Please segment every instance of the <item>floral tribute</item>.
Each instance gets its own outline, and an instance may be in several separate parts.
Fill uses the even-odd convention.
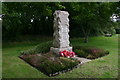
[[[63,50],[65,51],[61,51],[59,52],[60,56],[70,58],[71,57],[75,57],[75,53],[71,51],[69,51]]]

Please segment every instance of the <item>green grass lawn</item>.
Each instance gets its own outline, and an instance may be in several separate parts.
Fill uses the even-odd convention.
[[[118,76],[118,35],[114,35],[113,37],[93,37],[89,38],[89,42],[87,43],[83,43],[83,39],[79,38],[75,38],[71,39],[71,43],[74,47],[74,45],[89,46],[94,46],[100,48],[102,48],[109,51],[110,53],[110,54],[101,58],[96,59],[82,65],[80,67],[73,70],[69,72],[55,76],[55,78],[117,78]],[[47,78],[49,77],[45,75],[41,72],[31,66],[19,58],[18,57],[20,54],[20,52],[34,47],[36,44],[44,42],[38,41],[40,42],[35,41],[37,42],[25,42],[13,43],[3,44],[2,55],[3,60],[2,69],[2,77],[5,78]]]

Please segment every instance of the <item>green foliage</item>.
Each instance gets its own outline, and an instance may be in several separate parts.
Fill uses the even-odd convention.
[[[35,55],[26,55],[28,56],[24,55],[23,54],[23,59],[38,69],[44,73],[48,75],[51,74],[64,70],[69,69],[67,68],[72,68],[78,64],[79,64],[79,61],[75,60],[67,59],[69,58],[59,57],[61,58],[57,57],[56,56],[56,55],[52,53],[46,53],[48,54],[43,54],[39,56]]]
[[[27,64],[22,60],[17,57],[20,55],[20,51],[26,50],[32,48],[37,44],[40,43],[39,41],[27,43],[27,44],[22,42],[18,42],[5,45],[3,44],[5,47],[2,48],[2,65],[0,65],[0,68],[2,68],[2,77],[5,78],[38,78],[57,78],[90,78],[117,78],[118,76],[118,66],[120,66],[120,64],[118,64],[118,36],[120,36],[120,35],[114,35],[111,37],[105,37],[101,36],[97,37],[90,37],[89,40],[90,42],[86,44],[81,42],[84,40],[81,38],[75,38],[71,39],[71,43],[72,43],[74,49],[74,46],[93,46],[104,49],[106,49],[111,53],[107,56],[105,56],[101,58],[99,58],[84,64],[78,68],[77,68],[72,71],[52,77],[49,77],[45,75],[40,71],[39,71]],[[43,43],[45,42],[40,42]]]
[[[78,64],[79,62],[78,61],[73,59],[74,60],[63,57],[61,57],[60,59],[62,63],[64,66],[63,70],[64,69],[65,70],[71,68],[72,68]]]
[[[24,35],[24,34],[41,35],[52,35],[53,31],[52,29],[53,23],[52,25],[53,21],[53,15],[52,15],[55,10],[57,9],[61,9],[63,6],[58,3],[50,3],[48,2],[44,3],[40,2],[41,3],[24,2],[24,3],[22,2],[18,3],[14,2],[15,3],[9,3],[5,2],[7,3],[3,3],[2,10],[3,12],[1,13],[5,14],[5,17],[3,19],[3,39],[8,40],[6,39],[11,39],[13,40],[17,38],[17,36]],[[31,22],[31,19],[33,19],[33,22]]]
[[[88,56],[86,56],[86,58],[91,59],[95,59],[96,57],[91,54],[88,54]]]
[[[115,34],[114,29],[115,25],[114,27],[113,24],[110,20],[110,16],[114,13],[116,12],[116,7],[120,5],[117,3],[101,2],[92,3],[92,2],[83,3],[79,2],[81,3],[69,3],[66,8],[68,9],[72,17],[71,17],[74,22],[74,26],[73,24],[74,27],[72,28],[73,30],[76,29],[74,32],[75,33],[71,32],[73,34],[77,33],[76,34],[77,35],[79,35],[79,32],[81,33],[82,37],[86,38],[85,39],[84,43],[85,42],[88,42],[88,37],[91,36],[95,36],[99,35],[104,34],[105,31],[109,32],[107,33]],[[78,34],[77,31],[79,31]],[[64,5],[66,6],[65,3]]]
[[[93,59],[104,56],[110,53],[108,52],[110,51],[106,51],[102,49],[90,47],[87,47],[83,46],[85,47],[80,46],[76,46],[78,47],[74,49],[74,52],[80,57],[84,57],[89,59]]]
[[[47,41],[49,42],[42,43],[33,48],[26,51],[21,52],[21,54],[32,54],[45,53],[50,51],[50,47],[52,46],[52,41]]]
[[[5,40],[9,39],[8,40],[12,39],[13,40],[17,38],[17,36],[28,34],[37,35],[43,35],[52,36],[53,32],[53,14],[55,10],[66,9],[70,14],[69,18],[70,20],[70,24],[71,34],[70,32],[71,37],[78,37],[80,36],[88,38],[89,35],[92,36],[98,35],[99,33],[109,31],[110,34],[112,30],[108,30],[112,27],[114,27],[110,21],[109,18],[113,13],[116,13],[116,8],[119,4],[118,3],[102,2],[93,2],[95,3],[89,2],[85,3],[81,2],[74,3],[58,2],[53,3],[51,2],[39,2],[41,3],[35,2],[36,3],[28,2],[23,2],[15,3],[17,2],[11,3],[3,2],[2,9],[2,14],[5,14],[5,16],[3,19],[3,23],[2,27],[3,31],[3,39]],[[31,22],[31,19],[33,19],[33,22]],[[116,23],[115,25],[117,25]]]
[[[88,55],[85,51],[76,49],[75,50],[74,52],[79,56],[82,57],[86,57]]]
[[[0,15],[2,12],[2,2],[0,2]]]
[[[49,51],[51,46],[52,46],[52,41],[48,41],[50,42],[43,43],[37,46],[36,47],[37,52],[40,53],[45,53]]]
[[[120,34],[120,28],[119,28],[117,29],[116,30],[116,34]]]

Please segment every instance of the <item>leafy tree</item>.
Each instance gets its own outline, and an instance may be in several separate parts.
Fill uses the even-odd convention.
[[[85,39],[84,42],[87,43],[88,41],[88,37],[91,32],[92,31],[96,31],[93,33],[100,32],[104,32],[102,31],[109,29],[107,28],[113,27],[111,21],[110,23],[110,19],[109,19],[111,15],[112,15],[115,10],[117,6],[117,3],[96,3],[90,2],[86,3],[69,3],[66,8],[70,8],[70,12],[75,15],[72,15],[72,19],[76,21],[75,22],[79,24],[80,30],[81,28],[84,34]],[[66,6],[64,3],[63,4]]]
[[[85,39],[84,43],[85,42],[88,42],[88,39],[89,35],[93,34],[100,33],[107,31],[112,27],[114,26],[113,23],[110,22],[109,17],[115,12],[116,8],[119,4],[117,3],[108,3],[110,2],[104,3],[100,3],[94,2],[96,3],[90,2],[85,3],[81,2],[74,3],[69,3],[63,2],[65,3],[57,2],[58,3],[50,2],[44,2],[46,3],[40,2],[41,3],[35,2],[36,3],[28,2],[10,3],[4,2],[2,8],[2,13],[6,15],[5,16],[3,19],[3,39],[8,39],[12,38],[13,40],[16,39],[17,36],[22,35],[28,34],[37,35],[45,35],[52,36],[53,32],[53,14],[55,10],[59,10],[59,9],[63,10],[67,10],[70,14],[69,18],[70,20],[70,27],[71,31],[70,32],[71,36],[76,36],[78,35],[79,37],[84,35]],[[79,33],[80,35],[77,34]]]
[[[52,34],[53,16],[52,18],[53,11],[54,11],[58,8],[59,10],[62,6],[61,7],[60,3],[47,3],[49,2],[44,3],[40,2],[41,3],[35,3],[29,2],[21,3],[23,2],[17,3],[5,3],[7,2],[3,3],[3,7],[2,7],[3,12],[1,13],[5,14],[5,17],[3,19],[3,39],[8,39],[12,38],[12,39],[16,38],[16,36],[27,34],[35,34],[39,35],[46,34],[46,35],[50,34],[48,30],[50,30]]]

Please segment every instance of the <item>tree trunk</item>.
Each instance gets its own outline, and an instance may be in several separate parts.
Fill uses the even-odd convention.
[[[84,42],[84,43],[88,43],[88,35],[85,35]]]
[[[84,43],[88,43],[88,39],[90,31],[90,29],[89,28],[85,30],[86,29],[82,28],[85,38],[84,36]]]

